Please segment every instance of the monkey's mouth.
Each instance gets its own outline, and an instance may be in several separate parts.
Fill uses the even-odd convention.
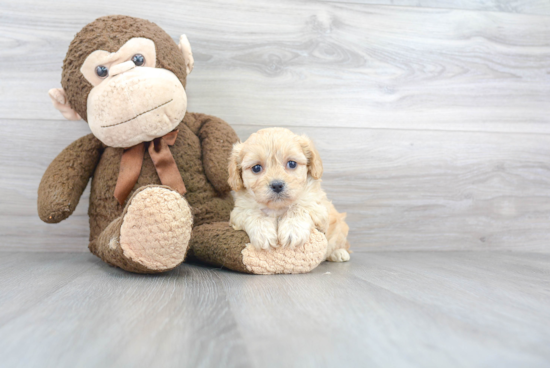
[[[125,121],[113,124],[100,126],[102,127],[100,128],[107,128],[117,126],[131,121],[139,117],[140,116],[152,111],[153,111],[163,106],[164,106],[173,101],[173,99],[170,99],[170,100],[155,107],[141,113]]]

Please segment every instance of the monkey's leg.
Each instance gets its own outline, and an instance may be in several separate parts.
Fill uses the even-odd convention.
[[[110,264],[117,266],[127,271],[142,273],[157,273],[166,271],[174,268],[184,261],[192,230],[192,216],[190,208],[187,202],[180,194],[165,186],[150,185],[138,189],[128,201],[122,215],[111,223],[107,227],[89,246],[91,252]]]
[[[274,248],[266,250],[257,250],[249,245],[249,236],[243,231],[236,231],[225,221],[197,226],[193,230],[190,246],[193,257],[206,263],[221,267],[226,267],[235,271],[256,274],[281,274],[308,273],[324,261],[327,248],[327,241],[325,235],[316,230],[313,231],[308,242],[302,246],[293,248]]]

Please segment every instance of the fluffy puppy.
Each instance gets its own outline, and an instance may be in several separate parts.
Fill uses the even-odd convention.
[[[243,143],[234,144],[229,163],[229,183],[233,191],[235,202],[230,221],[234,229],[247,231],[252,245],[258,249],[266,249],[279,246],[288,247],[300,246],[309,240],[311,231],[315,228],[324,233],[328,239],[327,260],[337,262],[344,262],[350,259],[347,237],[349,228],[344,220],[345,214],[338,213],[321,188],[321,177],[323,170],[321,159],[311,140],[305,136],[299,136],[284,128],[267,128],[253,134]]]

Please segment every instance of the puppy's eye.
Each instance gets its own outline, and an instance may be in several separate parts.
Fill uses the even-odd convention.
[[[139,54],[137,54],[132,57],[132,62],[137,66],[141,66],[145,63],[145,59],[143,55]]]
[[[297,163],[294,161],[288,161],[287,163],[287,167],[290,169],[295,169],[297,167]]]
[[[103,78],[107,77],[108,75],[108,68],[104,66],[101,65],[96,67],[95,71],[98,77]]]
[[[252,167],[252,171],[255,173],[260,173],[262,170],[262,166],[260,165],[256,165]]]

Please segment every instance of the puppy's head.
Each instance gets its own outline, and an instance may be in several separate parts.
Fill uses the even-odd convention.
[[[287,207],[300,196],[304,190],[309,176],[314,179],[320,179],[323,171],[322,162],[318,153],[310,139],[305,136],[299,136],[284,128],[267,128],[253,134],[243,143],[238,143],[234,145],[229,164],[229,184],[235,192],[246,190],[253,195],[256,201],[274,209]]]

